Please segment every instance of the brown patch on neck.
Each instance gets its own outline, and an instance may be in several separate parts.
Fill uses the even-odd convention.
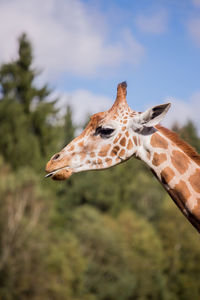
[[[120,141],[120,145],[125,146],[126,144],[126,140],[124,136]]]
[[[181,181],[177,184],[176,183],[175,189],[178,196],[181,201],[181,202],[185,204],[190,196],[191,196],[191,194],[186,184],[183,180],[179,180]]]
[[[168,148],[168,144],[166,140],[157,133],[154,133],[151,138],[151,145],[156,148],[161,148],[166,149]]]
[[[200,156],[195,150],[195,149],[182,140],[180,138],[175,132],[171,131],[170,130],[166,128],[161,126],[162,125],[159,125],[155,126],[157,130],[167,137],[168,138],[173,142],[187,155],[196,163],[200,166]]]
[[[167,160],[167,155],[162,153],[160,154],[159,154],[155,152],[153,158],[152,163],[154,166],[158,166],[163,163],[163,162]]]
[[[194,174],[190,176],[189,181],[193,189],[198,193],[200,193],[200,171],[198,168]]]
[[[123,157],[125,155],[125,151],[126,150],[122,149],[119,154],[119,157]]]
[[[128,150],[132,149],[133,145],[132,141],[130,140],[132,139],[129,139],[127,147]]]
[[[184,204],[179,197],[179,193],[177,193],[177,191],[173,189],[171,189],[167,191],[171,197],[172,199],[175,203],[180,209],[183,214],[189,221],[197,230],[200,234],[200,223],[196,216],[187,209]]]
[[[120,132],[117,137],[115,139],[113,143],[115,144],[115,142],[116,144],[121,137],[122,135]]]
[[[137,139],[134,135],[133,140],[134,142],[137,147]]]
[[[118,146],[116,146],[112,149],[111,154],[112,157],[117,155],[117,154],[120,149],[120,147]]]
[[[177,150],[173,150],[172,152],[171,161],[174,167],[178,170],[180,174],[184,174],[188,168],[189,162],[189,158],[182,152],[178,150],[177,152]]]
[[[163,184],[168,184],[172,179],[175,175],[174,171],[169,167],[167,167],[163,169],[161,173],[161,180]]]
[[[129,137],[129,132],[127,130],[125,133],[126,137]]]

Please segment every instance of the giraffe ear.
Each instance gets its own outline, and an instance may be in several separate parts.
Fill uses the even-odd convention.
[[[168,111],[171,105],[171,103],[166,103],[168,104],[163,104],[156,106],[153,107],[140,114],[139,117],[138,122],[137,122],[139,126],[138,126],[139,128],[143,127],[142,125],[149,127],[155,126],[160,123]]]

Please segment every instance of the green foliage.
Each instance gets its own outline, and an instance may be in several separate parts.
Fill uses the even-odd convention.
[[[184,140],[196,149],[197,152],[200,153],[200,140],[198,136],[197,130],[193,122],[192,121],[188,121],[181,129],[177,124],[174,125],[172,129],[178,133],[183,140]]]
[[[122,249],[120,236],[117,231],[117,225],[115,221],[106,216],[101,215],[98,211],[89,207],[85,206],[77,210],[71,220],[74,225],[73,230],[76,234],[82,245],[82,251],[84,256],[88,258],[88,266],[85,278],[85,287],[86,291],[94,295],[98,299],[128,299],[135,288],[135,281],[134,274],[131,274],[128,263]]]
[[[0,152],[13,168],[18,168],[23,165],[29,165],[39,170],[41,162],[46,160],[48,155],[52,152],[60,137],[59,132],[56,128],[55,124],[57,112],[55,108],[56,100],[49,102],[50,91],[46,84],[38,89],[34,83],[37,77],[37,71],[32,66],[33,55],[32,52],[32,47],[26,35],[22,34],[19,39],[18,58],[10,63],[4,64],[0,67],[0,87],[1,91],[0,102],[0,123],[3,124],[0,129]]]
[[[168,196],[163,199],[163,206],[162,213],[156,223],[156,226],[162,242],[167,260],[166,261],[166,269],[165,271],[168,275],[167,280],[169,289],[176,295],[176,299],[181,299],[185,300],[190,299],[199,299],[200,291],[200,287],[197,283],[200,279],[200,247],[199,234],[191,228],[191,224],[188,222]]]
[[[72,118],[72,110],[70,106],[68,104],[66,112],[64,119],[64,127],[63,125],[64,136],[63,138],[64,142],[63,146],[64,146],[70,143],[73,139],[75,135],[75,132],[76,128],[73,123]]]
[[[149,220],[155,219],[160,209],[162,202],[162,198],[165,192],[159,183],[155,179],[147,168],[139,161],[138,161],[133,158],[127,162],[119,165],[113,168],[102,171],[91,171],[84,173],[76,174],[65,184],[61,185],[59,191],[60,199],[58,203],[58,208],[62,213],[65,219],[65,211],[67,215],[69,210],[78,205],[89,204],[96,207],[103,212],[106,212],[114,216],[119,214],[122,208],[127,208],[135,210],[138,213]],[[148,193],[144,192],[148,189]]]
[[[1,158],[0,191],[1,196],[0,209],[0,294],[2,299],[60,299],[81,299],[83,276],[86,264],[85,259],[81,254],[79,241],[70,233],[59,235],[53,230],[49,230],[51,218],[53,214],[53,204],[50,197],[49,192],[43,190],[40,185],[39,178],[34,174],[32,169],[27,168],[19,169],[16,173],[10,172],[9,167],[5,165]]]
[[[17,102],[10,99],[5,100],[0,100],[0,137],[0,152],[4,157],[5,160],[11,164],[13,168],[28,165],[33,167],[39,163],[40,155],[40,151],[39,142],[36,136],[29,132],[29,121],[26,116],[23,112],[23,108],[21,104]]]
[[[88,292],[94,295],[99,299],[120,299],[134,299],[138,297],[138,299],[168,299],[169,293],[166,292],[166,280],[164,272],[164,255],[161,242],[154,231],[153,227],[133,212],[129,211],[122,211],[116,220],[107,215],[101,214],[96,210],[88,206],[84,206],[77,209],[73,215],[71,221],[72,231],[75,232],[82,245],[83,256],[88,258],[88,268],[85,277],[85,287]],[[146,283],[144,286],[144,273]]]

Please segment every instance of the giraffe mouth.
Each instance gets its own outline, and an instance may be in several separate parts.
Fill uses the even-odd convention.
[[[58,169],[57,169],[45,175],[45,178],[49,178],[50,177],[54,180],[65,180],[69,178],[72,174],[73,172],[71,168],[69,167],[63,167]]]

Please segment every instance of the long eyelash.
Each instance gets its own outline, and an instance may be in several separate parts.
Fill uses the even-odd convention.
[[[105,135],[110,135],[114,130],[115,129],[109,128],[104,128],[106,129],[102,128],[100,132],[100,134]]]
[[[95,136],[99,134],[103,137],[105,136],[105,137],[110,135],[114,130],[115,129],[110,128],[103,128],[100,126],[101,127],[97,127],[95,133],[94,134]]]
[[[95,136],[99,134],[102,128],[101,126],[99,127],[97,127],[95,133],[94,134]]]

